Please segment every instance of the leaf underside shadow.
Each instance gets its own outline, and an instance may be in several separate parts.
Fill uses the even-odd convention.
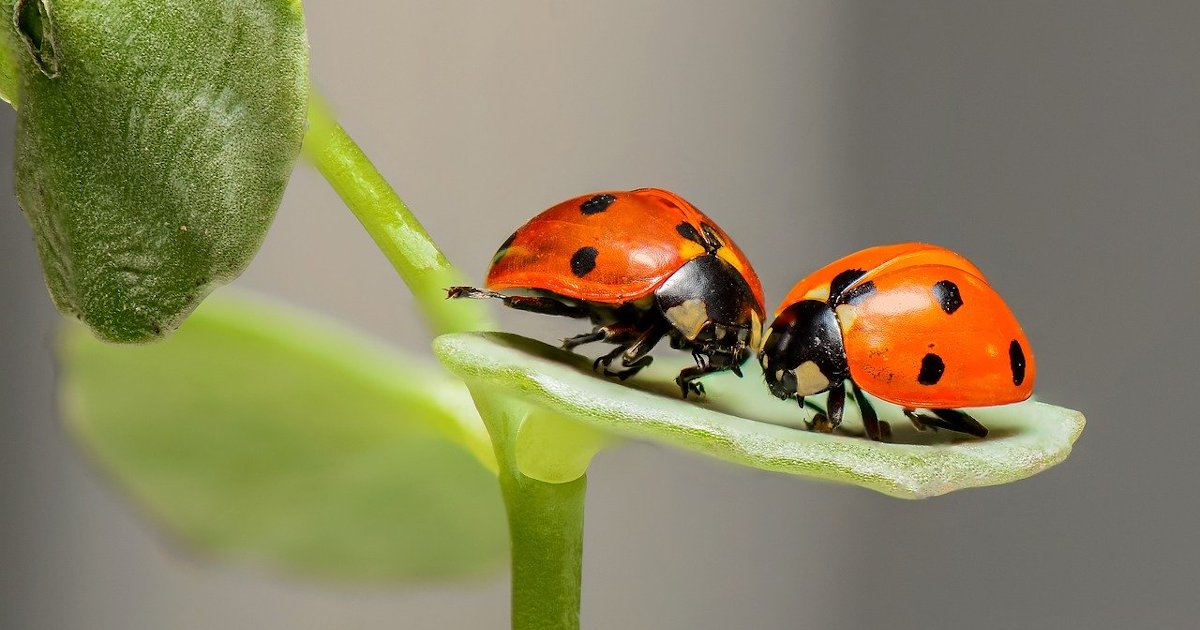
[[[858,485],[900,498],[926,498],[965,488],[1001,484],[1031,476],[1064,460],[1084,427],[1084,416],[1078,412],[1034,401],[1005,406],[973,409],[971,413],[992,431],[988,438],[980,440],[945,431],[916,431],[896,406],[876,401],[880,417],[893,427],[893,443],[876,443],[861,436],[856,412],[848,409],[845,432],[833,435],[804,431],[805,413],[793,402],[778,401],[768,393],[756,362],[747,362],[743,380],[728,373],[705,378],[708,394],[703,401],[681,400],[672,376],[683,364],[665,356],[626,384],[607,380],[592,373],[590,360],[538,341],[506,333],[465,333],[440,336],[434,343],[435,350],[449,370],[477,386],[489,387],[578,422],[619,435],[673,445],[751,467]]]

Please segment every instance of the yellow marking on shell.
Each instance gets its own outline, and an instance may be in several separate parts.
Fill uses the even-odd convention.
[[[829,379],[823,374],[819,366],[814,361],[806,361],[795,369],[796,385],[797,393],[802,396],[812,395],[824,391],[829,387],[830,383]]]
[[[836,307],[835,311],[841,331],[845,334],[851,329],[857,316],[857,310],[853,305],[847,304],[842,304]]]
[[[707,253],[703,246],[693,241],[686,239],[680,239],[679,252],[681,260],[688,261]]]
[[[762,323],[756,312],[751,311],[751,327],[749,343],[749,347],[756,352],[761,349],[761,344],[765,341],[762,337]]]
[[[744,262],[738,259],[738,258],[729,247],[722,247],[716,251],[717,257],[727,262],[737,270],[743,274],[747,272]]]
[[[527,263],[532,256],[532,254],[527,246],[513,244],[497,252],[491,261],[493,266],[506,259],[516,261],[509,264],[519,265],[524,262]]]
[[[807,300],[828,301],[830,294],[830,283],[826,283],[810,289],[807,293],[802,296],[801,300]]]
[[[669,322],[682,332],[689,341],[695,340],[709,320],[705,303],[699,299],[692,299],[666,310],[665,315]]]

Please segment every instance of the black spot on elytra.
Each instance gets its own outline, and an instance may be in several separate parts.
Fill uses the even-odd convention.
[[[1024,382],[1026,367],[1026,360],[1020,343],[1014,339],[1010,344],[1009,351],[1010,365],[1013,376],[1013,382],[1015,386],[1019,386]]]
[[[839,303],[841,295],[847,288],[866,273],[863,269],[848,269],[834,276],[831,282],[830,287],[830,303]]]
[[[507,252],[508,249],[514,241],[518,233],[514,232],[502,243],[492,258],[491,263],[493,266],[502,259]]]
[[[839,303],[855,304],[863,299],[870,294],[876,291],[876,285],[871,281],[867,281],[862,283],[843,293],[839,299]]]
[[[952,314],[962,306],[963,302],[957,285],[949,280],[941,280],[933,285],[932,292],[944,312],[948,314]]]
[[[608,194],[601,194],[593,197],[582,203],[580,207],[580,212],[585,215],[591,215],[603,212],[616,200],[615,196]]]
[[[570,262],[572,273],[578,277],[583,277],[592,271],[595,268],[598,251],[595,247],[586,246],[578,249],[572,256]]]
[[[925,385],[934,385],[939,381],[943,374],[946,366],[940,356],[932,353],[927,353],[922,359],[920,371],[918,377],[918,383]]]
[[[676,226],[676,231],[684,238],[688,240],[704,246],[706,245],[703,237],[697,229],[691,224],[685,221]]]

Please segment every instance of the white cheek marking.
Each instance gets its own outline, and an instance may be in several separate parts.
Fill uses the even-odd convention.
[[[828,378],[823,374],[815,362],[811,361],[806,361],[796,368],[795,373],[797,385],[797,393],[802,396],[812,395],[828,389],[830,382]]]
[[[668,320],[682,332],[689,341],[694,340],[699,334],[708,320],[707,310],[703,300],[693,299],[684,302],[667,310],[665,314]]]

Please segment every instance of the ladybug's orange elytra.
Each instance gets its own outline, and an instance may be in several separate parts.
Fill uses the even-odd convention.
[[[702,239],[709,235],[720,246],[715,253],[744,275],[759,305],[764,303],[762,286],[744,254],[722,229],[687,201],[664,189],[647,188],[626,192],[609,192],[586,195],[559,203],[530,220],[510,237],[497,253],[485,280],[488,289],[541,289],[565,297],[615,305],[646,297],[689,260],[707,253]]]
[[[1036,376],[1036,364],[1026,336],[1012,312],[974,264],[950,250],[917,242],[869,248],[836,261],[800,281],[786,296],[768,330],[759,357],[769,389],[778,397],[799,399],[829,390],[829,424],[840,424],[847,382],[861,409],[868,434],[876,440],[881,438],[880,425],[862,391],[902,407],[917,426],[932,425],[983,437],[988,430],[957,408],[990,406],[1023,401],[1031,396]],[[915,414],[916,409],[929,409],[933,416]]]

